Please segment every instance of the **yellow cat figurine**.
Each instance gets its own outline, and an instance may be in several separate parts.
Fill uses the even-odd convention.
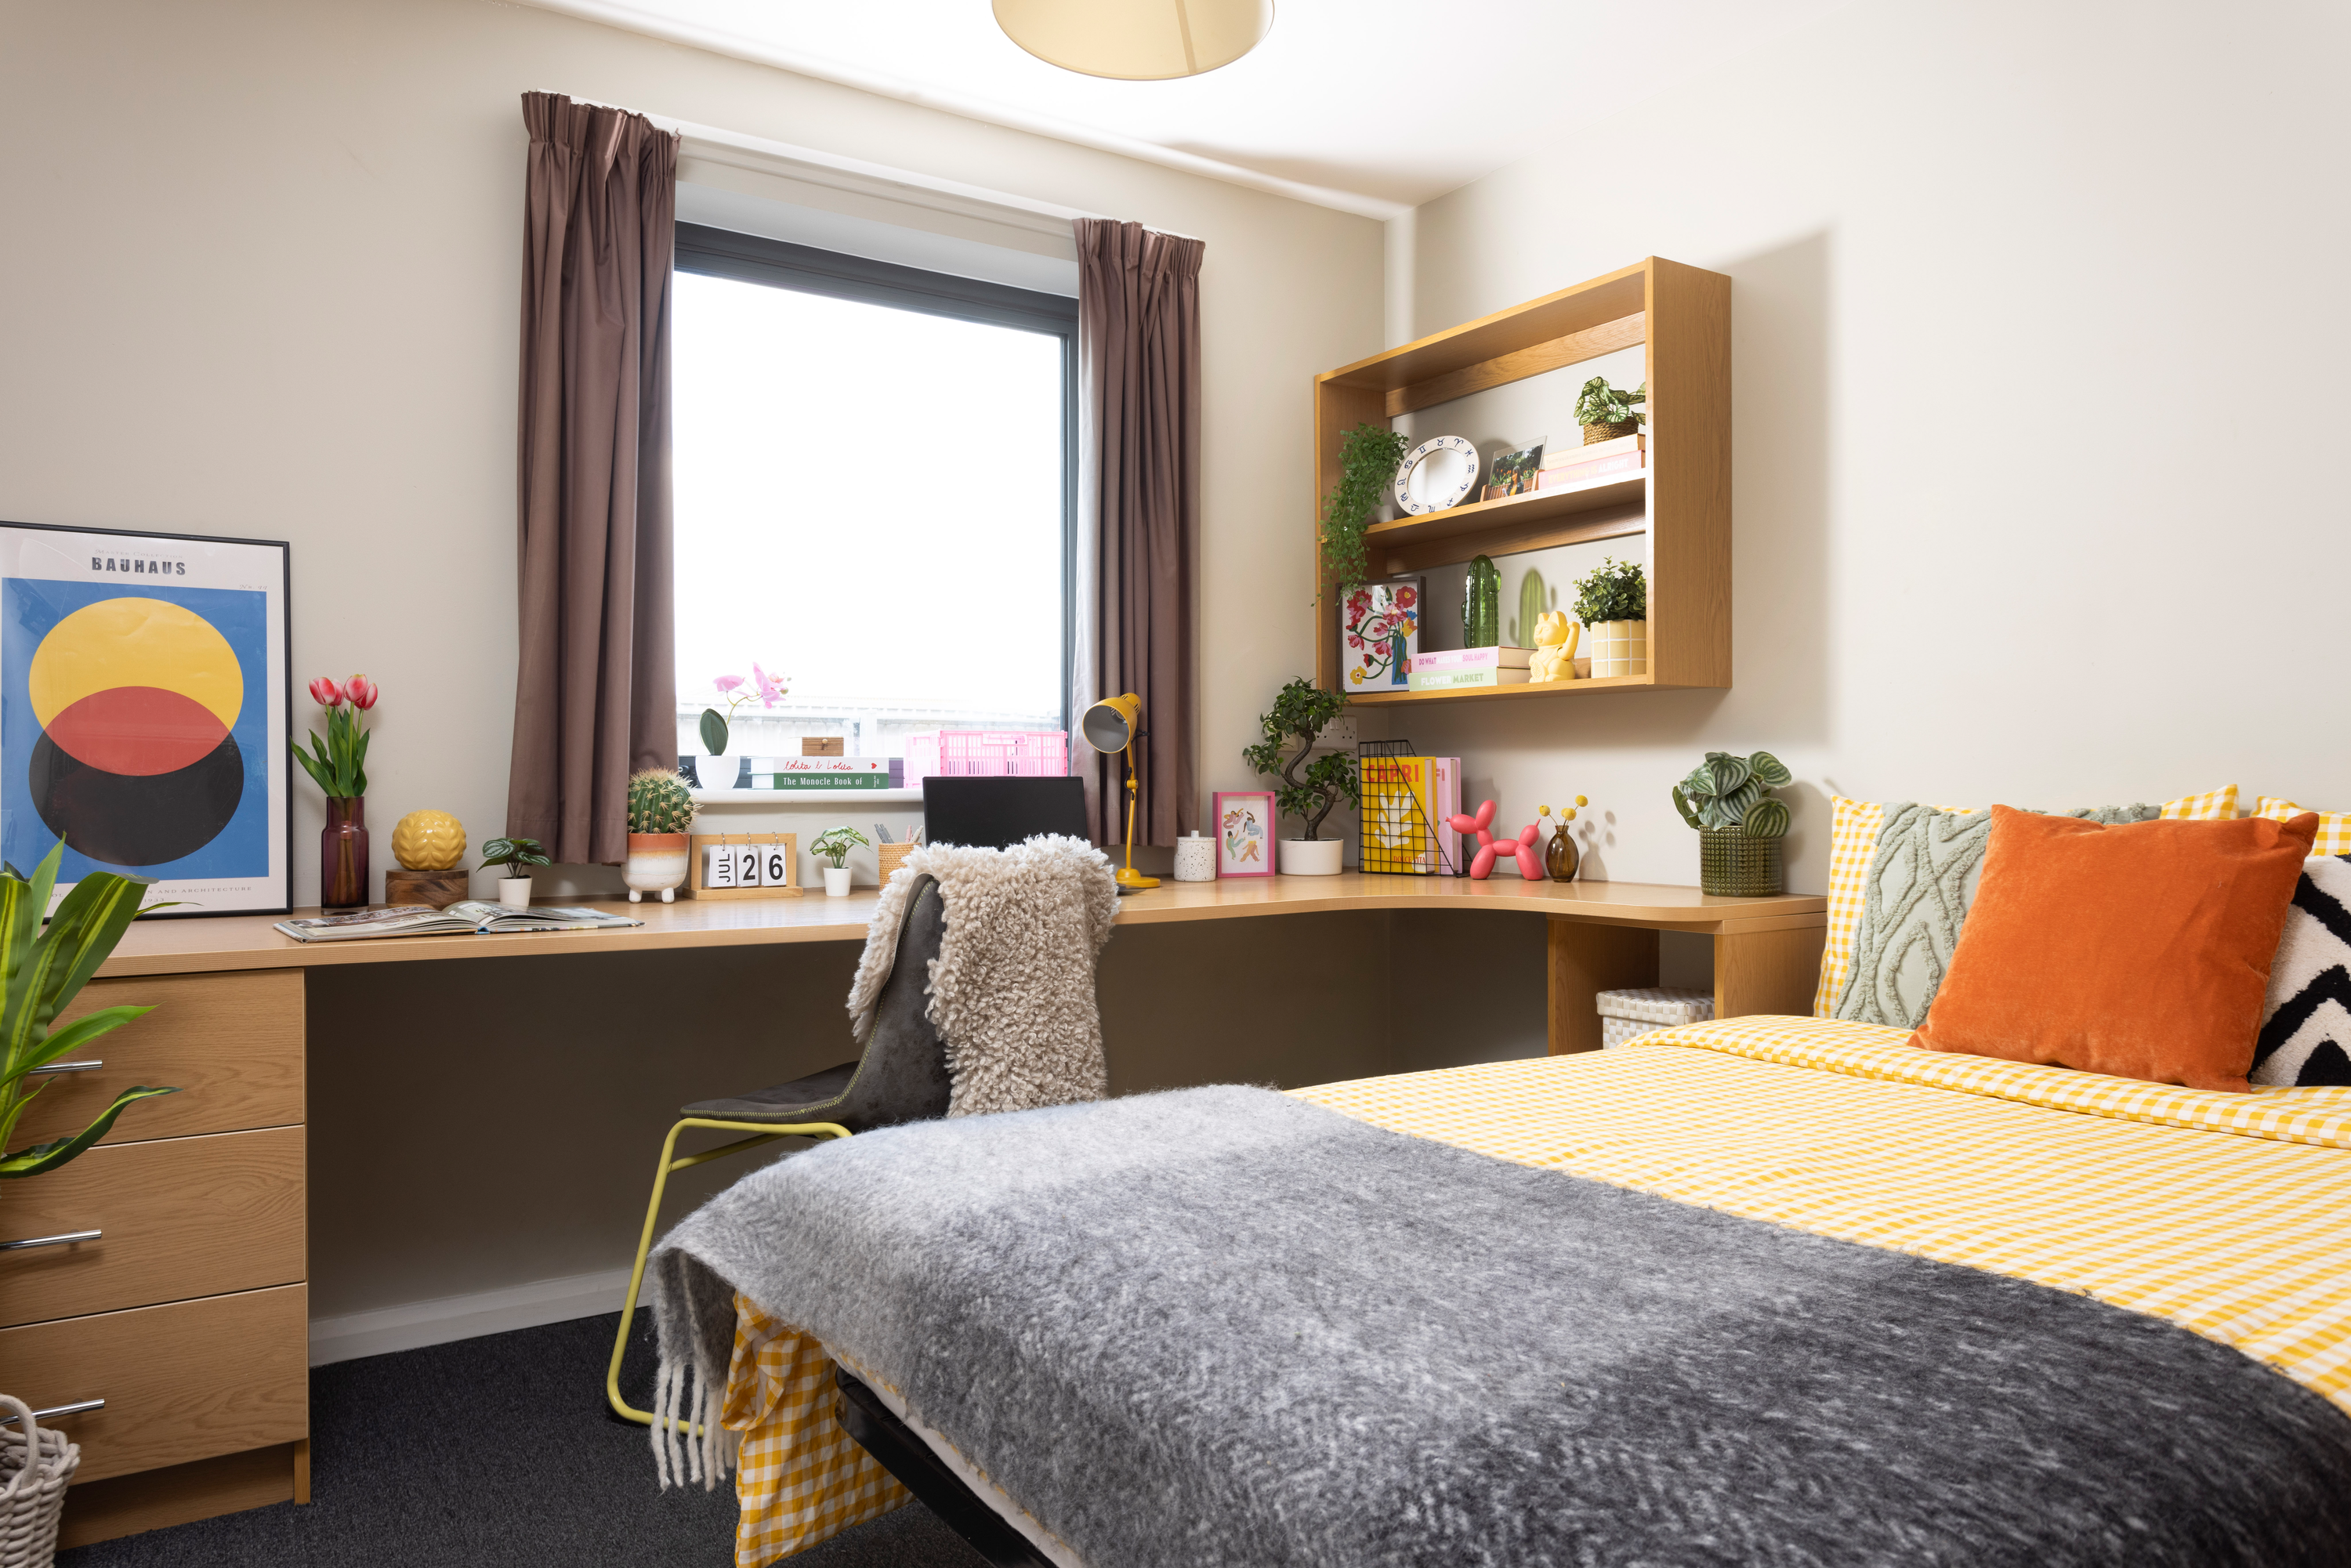
[[[1544,612],[1537,621],[1534,638],[1536,648],[1530,661],[1530,679],[1536,684],[1577,679],[1574,658],[1582,627],[1562,612]]]

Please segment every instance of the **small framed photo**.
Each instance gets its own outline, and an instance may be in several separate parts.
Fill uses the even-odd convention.
[[[175,904],[158,917],[288,913],[290,900],[288,547],[283,542],[0,523],[0,858],[29,872],[62,840],[57,896],[93,870],[154,878],[149,898]]]
[[[1531,492],[1537,488],[1538,472],[1545,444],[1539,442],[1526,448],[1499,453],[1493,457],[1485,499],[1493,499]]]
[[[1273,833],[1277,819],[1274,792],[1264,790],[1215,792],[1213,809],[1217,831],[1217,872],[1219,878],[1270,877],[1275,874]]]

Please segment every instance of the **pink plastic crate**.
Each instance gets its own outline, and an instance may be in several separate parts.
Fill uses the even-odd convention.
[[[1061,731],[943,731],[912,734],[905,738],[904,777],[910,787],[926,776],[1064,776],[1068,770],[1068,735]]]

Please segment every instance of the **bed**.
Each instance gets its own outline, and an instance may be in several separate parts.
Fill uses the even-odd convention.
[[[688,1218],[655,1254],[667,1408],[717,1416],[707,1450],[671,1443],[677,1470],[712,1474],[739,1442],[740,1564],[765,1563],[904,1501],[907,1493],[835,1421],[837,1362],[1051,1563],[2344,1563],[2351,1551],[2351,1089],[2215,1093],[1916,1049],[1902,1030],[1829,1019],[1752,1017],[1661,1032],[1621,1050],[1270,1092],[1221,1087],[869,1134],[782,1162]]]

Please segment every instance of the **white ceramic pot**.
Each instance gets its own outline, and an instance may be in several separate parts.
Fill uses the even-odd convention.
[[[1280,841],[1278,852],[1278,870],[1283,875],[1338,875],[1343,868],[1343,840],[1336,839],[1311,841],[1285,839]]]
[[[735,755],[715,757],[705,756],[695,758],[695,775],[699,787],[705,790],[733,789],[740,771],[741,757]]]
[[[826,866],[823,870],[825,893],[829,896],[847,896],[852,891],[852,870],[846,866],[837,867]]]
[[[525,909],[530,905],[532,878],[502,878],[497,884],[497,902],[503,905]]]
[[[1208,882],[1216,879],[1216,839],[1202,836],[1196,831],[1179,839],[1175,846],[1174,878],[1179,882]]]
[[[684,834],[630,834],[622,877],[632,902],[640,902],[643,894],[658,892],[664,903],[674,902],[674,889],[685,880],[688,869],[689,837]]]
[[[1597,623],[1590,627],[1591,675],[1594,678],[1645,674],[1648,673],[1646,621],[1624,621]]]

